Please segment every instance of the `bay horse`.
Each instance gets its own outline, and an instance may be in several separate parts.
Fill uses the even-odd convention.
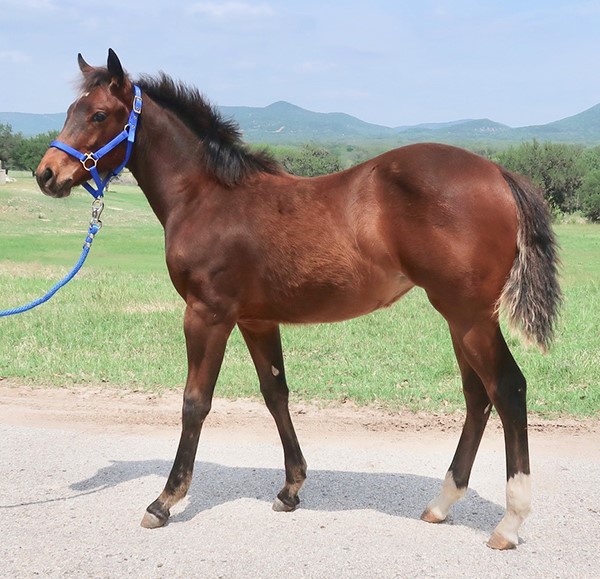
[[[491,411],[495,407],[503,425],[506,457],[506,511],[487,543],[491,548],[508,549],[518,545],[518,529],[530,510],[530,470],[527,433],[526,382],[501,333],[498,311],[504,310],[512,326],[545,351],[552,340],[561,294],[557,279],[557,247],[544,197],[528,180],[464,149],[438,144],[414,144],[391,151],[339,173],[306,179],[288,174],[269,154],[247,149],[234,122],[224,119],[195,89],[162,73],[132,81],[111,49],[106,67],[92,67],[79,55],[81,94],[69,109],[59,140],[80,151],[96,151],[124,129],[137,99],[143,99],[143,110],[137,122],[137,139],[127,163],[164,229],[166,258],[170,279],[186,304],[184,323],[188,371],[183,400],[181,436],[174,463],[162,494],[147,507],[141,525],[150,529],[166,524],[172,506],[186,495],[190,484],[201,428],[208,414],[228,338],[237,323],[255,365],[262,395],[277,427],[284,450],[285,484],[273,502],[275,511],[293,511],[299,503],[298,493],[306,477],[306,465],[290,416],[279,325],[332,322],[353,318],[393,304],[416,285],[424,289],[432,305],[447,321],[461,376],[467,412],[460,440],[440,492],[426,507],[421,519],[435,524],[445,520],[452,504],[465,494],[475,456]],[[48,196],[63,197],[90,178],[89,166],[54,146],[46,152],[35,173],[40,187]],[[109,174],[127,158],[125,142],[98,160],[98,173]]]

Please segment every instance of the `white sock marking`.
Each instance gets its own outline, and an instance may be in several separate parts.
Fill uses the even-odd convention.
[[[466,491],[466,488],[458,489],[456,485],[451,471],[448,471],[443,484],[441,493],[428,504],[427,509],[436,517],[440,520],[445,520],[452,505],[458,500],[463,497]]]
[[[518,545],[518,529],[531,510],[531,486],[530,475],[522,473],[517,473],[508,480],[506,490],[506,513],[496,528],[495,531],[514,544]]]

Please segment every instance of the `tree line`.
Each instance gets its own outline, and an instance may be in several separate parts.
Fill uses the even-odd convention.
[[[549,204],[555,214],[580,212],[590,220],[600,222],[600,146],[589,147],[532,140],[497,151],[487,149],[474,151],[513,171],[528,176],[542,189]],[[358,163],[370,157],[368,149],[363,149],[358,156],[355,150],[346,162],[340,157],[342,149],[338,147],[336,152],[316,144],[307,144],[299,146],[273,146],[267,148],[290,173],[302,176],[316,176],[341,170],[345,165]],[[10,125],[0,125],[0,159],[6,169],[34,171],[47,148],[49,142],[56,138],[57,132],[50,132],[26,138],[20,133],[13,133]]]
[[[550,206],[555,213],[572,213],[578,211],[592,221],[600,221],[600,146],[593,147],[533,141],[514,145],[498,153],[489,155],[492,159],[512,171],[526,175],[541,188]]]
[[[49,143],[56,138],[58,131],[52,131],[31,137],[25,137],[20,133],[13,133],[11,125],[5,124],[0,124],[0,158],[3,168],[8,169],[31,171],[35,170],[47,148]]]

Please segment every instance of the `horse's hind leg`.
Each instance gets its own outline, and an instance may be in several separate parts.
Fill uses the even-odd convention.
[[[466,357],[481,377],[491,401],[496,409],[503,425],[505,444],[507,485],[506,490],[506,511],[504,517],[497,526],[488,542],[488,546],[498,549],[513,549],[518,543],[518,529],[530,511],[531,500],[526,397],[526,381],[508,348],[497,324],[494,332],[474,329],[461,336],[461,345]]]
[[[275,421],[283,445],[286,477],[285,485],[278,494],[273,504],[273,509],[279,511],[293,511],[299,503],[298,493],[303,484],[306,477],[306,463],[302,454],[289,412],[288,401],[289,391],[286,383],[279,327],[276,323],[238,323],[239,327],[245,340],[255,365],[260,383],[260,388],[267,406]]]
[[[507,483],[506,490],[506,512],[488,542],[488,546],[498,549],[514,548],[518,543],[518,529],[530,510],[530,473],[527,430],[526,381],[510,352],[501,333],[497,318],[492,307],[482,308],[478,313],[464,303],[462,309],[456,301],[446,307],[443,303],[432,300],[436,308],[445,315],[451,326],[453,337],[463,360],[474,370],[484,386],[487,396],[496,409],[503,425],[505,442]],[[458,466],[462,455],[467,465],[467,453],[461,454],[462,438],[456,453],[460,454],[458,462],[453,460],[453,465]],[[469,320],[456,312],[470,312]],[[483,396],[475,406],[481,408]],[[465,481],[456,481],[457,487]],[[450,496],[452,488],[445,492]]]
[[[476,454],[489,417],[492,405],[480,378],[467,361],[457,341],[453,335],[452,339],[462,378],[463,392],[466,404],[466,416],[461,436],[453,459],[446,475],[442,490],[438,496],[430,502],[421,517],[424,521],[438,523],[445,520],[452,505],[465,494]]]

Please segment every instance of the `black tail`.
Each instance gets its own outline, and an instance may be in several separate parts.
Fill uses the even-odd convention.
[[[551,217],[546,203],[541,192],[526,178],[509,172],[501,168],[503,176],[510,187],[517,205],[519,224],[517,243],[517,254],[508,278],[498,302],[498,308],[506,313],[511,326],[521,332],[527,341],[537,343],[543,351],[547,350],[553,338],[559,308],[562,301],[562,295],[558,280],[558,269],[559,263],[557,243],[551,225]]]

